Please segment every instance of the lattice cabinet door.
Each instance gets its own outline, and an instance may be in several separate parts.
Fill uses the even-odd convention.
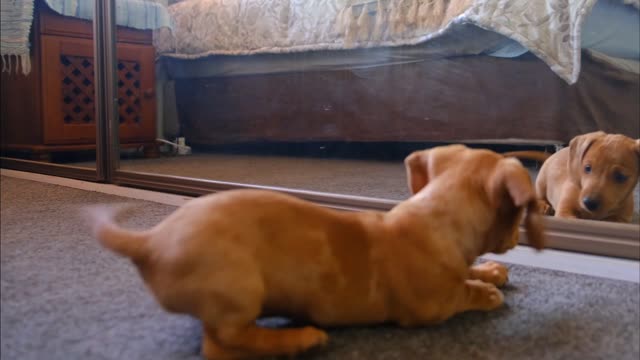
[[[44,144],[94,144],[96,135],[95,118],[95,95],[93,45],[92,40],[65,37],[42,35],[42,77],[44,136]],[[155,137],[155,115],[156,110],[154,90],[155,86],[154,50],[152,46],[144,45],[119,43],[117,47],[118,103],[120,125],[119,130],[121,143],[153,141]]]

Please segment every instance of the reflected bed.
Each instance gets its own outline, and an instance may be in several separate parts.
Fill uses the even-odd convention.
[[[164,136],[183,135],[193,144],[203,145],[260,141],[441,141],[565,143],[577,134],[598,130],[638,137],[640,83],[638,75],[638,8],[621,0],[571,2],[568,9],[541,10],[525,1],[511,1],[539,19],[535,24],[516,17],[516,10],[501,13],[512,17],[506,21],[485,9],[495,1],[451,1],[441,9],[428,9],[438,14],[439,26],[420,18],[423,0],[393,2],[408,5],[393,18],[393,8],[385,19],[383,1],[332,0],[325,2],[311,1],[300,4],[282,0],[222,2],[206,0],[184,0],[168,7],[175,22],[173,31],[157,30],[154,42],[160,55],[159,78],[169,80],[159,85],[159,94],[169,100],[174,91],[177,109],[170,109],[171,101],[162,110]],[[304,12],[322,8],[327,15],[308,18]],[[314,26],[301,26],[296,21],[312,19]],[[412,3],[416,3],[416,18],[410,17]],[[266,5],[273,7],[270,14],[260,13]],[[394,20],[402,17],[400,30]],[[547,0],[552,6],[563,2]],[[516,22],[518,29],[507,27]]]

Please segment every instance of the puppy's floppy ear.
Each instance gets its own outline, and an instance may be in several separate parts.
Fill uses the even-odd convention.
[[[407,175],[408,185],[411,192],[415,194],[425,187],[429,181],[428,164],[429,150],[425,150],[421,151],[416,151],[407,156],[404,161]]]
[[[528,243],[537,250],[541,250],[545,247],[546,239],[544,234],[544,230],[543,217],[540,210],[538,205],[538,201],[533,200],[529,202],[527,206],[527,211],[524,223],[525,229],[526,230]]]
[[[606,136],[606,132],[598,131],[574,137],[570,142],[569,146],[570,150],[568,169],[570,176],[575,183],[580,183],[580,176],[583,172],[582,167],[582,160],[588,149],[592,146],[594,142]]]
[[[507,195],[511,200],[513,205],[518,208],[526,208],[525,226],[528,242],[535,248],[539,250],[543,248],[545,244],[544,229],[535,191],[529,175],[527,171],[517,159],[513,158],[507,158],[499,161],[492,175],[489,179],[487,185],[487,192],[491,203],[495,208],[499,208]]]
[[[494,171],[488,180],[487,187],[487,192],[489,196],[491,204],[497,209],[500,205],[504,198],[505,193],[507,193],[516,207],[522,207],[527,205],[531,200],[535,200],[535,191],[533,187],[532,182],[527,171],[517,159],[513,158],[506,158],[500,160],[496,166]]]

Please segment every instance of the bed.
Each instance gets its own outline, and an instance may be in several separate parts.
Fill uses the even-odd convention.
[[[534,2],[521,0],[325,0],[292,1],[286,0],[184,0],[169,5],[174,29],[157,29],[153,41],[159,55],[158,70],[166,80],[159,93],[169,99],[175,94],[177,112],[165,107],[163,129],[165,136],[183,135],[195,146],[258,141],[385,141],[442,142],[455,141],[563,144],[579,133],[600,130],[639,137],[639,79],[638,0],[547,0]]]

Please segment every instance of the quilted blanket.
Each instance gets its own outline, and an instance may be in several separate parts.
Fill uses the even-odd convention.
[[[29,54],[29,40],[28,38],[33,18],[34,6],[34,0],[0,0],[0,56],[2,64],[2,72],[20,71],[24,74],[28,74],[31,70],[31,66]]]
[[[160,54],[177,58],[190,59],[214,55],[247,55],[263,53],[287,53],[303,51],[351,49],[359,48],[412,45],[423,43],[436,38],[455,26],[467,23],[502,34],[520,43],[548,64],[553,71],[570,84],[578,80],[580,68],[581,38],[581,24],[597,0],[338,0],[185,0],[170,6],[169,10],[174,22],[174,31],[158,30],[154,41]]]
[[[29,38],[34,16],[34,0],[0,0],[0,58],[2,62],[2,72],[21,72],[26,75],[30,72],[31,68],[29,52],[30,48]],[[118,25],[139,29],[154,29],[162,27],[170,28],[171,24],[169,15],[166,9],[167,0],[116,0],[116,21]],[[46,5],[59,14],[89,20],[93,20],[95,0],[44,0]]]
[[[169,14],[166,10],[167,4],[167,0],[115,0],[115,15],[117,25],[138,29],[153,29],[171,26]],[[89,20],[93,20],[95,0],[44,0],[49,7],[56,12],[62,15],[74,17]]]

